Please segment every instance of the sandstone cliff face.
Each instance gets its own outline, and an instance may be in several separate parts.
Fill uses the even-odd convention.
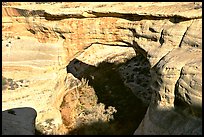
[[[202,61],[201,55],[202,53],[202,3],[184,2],[177,3],[169,2],[152,2],[144,3],[140,2],[132,3],[125,2],[107,3],[71,3],[4,3],[2,11],[2,61],[2,75],[15,81],[30,79],[27,87],[20,87],[13,90],[6,89],[2,91],[2,110],[18,107],[31,107],[35,108],[38,114],[36,120],[36,126],[42,130],[45,134],[52,134],[62,123],[61,115],[59,109],[63,98],[65,94],[78,85],[80,85],[80,81],[71,74],[80,75],[81,68],[87,69],[80,64],[70,65],[72,74],[66,72],[66,66],[75,58],[89,65],[95,66],[104,61],[115,63],[119,63],[124,62],[139,54],[146,58],[144,66],[150,69],[150,75],[145,75],[144,79],[136,82],[138,78],[135,73],[133,82],[129,82],[125,74],[132,68],[128,69],[124,66],[120,69],[121,76],[125,79],[126,86],[130,88],[136,96],[140,97],[149,107],[141,124],[135,132],[135,134],[201,134],[202,124]],[[147,81],[143,87],[140,81]],[[46,119],[52,119],[52,122],[47,123]],[[15,93],[15,97],[10,95]]]

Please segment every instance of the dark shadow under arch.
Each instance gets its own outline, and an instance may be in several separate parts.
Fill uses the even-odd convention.
[[[117,111],[114,115],[114,120],[108,123],[100,122],[93,123],[89,125],[83,125],[77,129],[75,129],[68,134],[81,134],[92,133],[90,132],[86,132],[86,130],[90,130],[91,127],[97,127],[94,129],[99,131],[93,131],[93,134],[107,134],[112,135],[116,134],[121,135],[132,135],[143,119],[146,112],[147,108],[140,99],[135,96],[129,88],[124,85],[124,82],[119,73],[117,69],[126,63],[117,64],[106,62],[102,62],[96,67],[85,63],[75,58],[68,64],[67,69],[67,73],[71,73],[77,78],[81,80],[83,78],[89,80],[89,85],[93,87],[98,98],[98,102],[104,103],[106,107],[111,106],[115,107]],[[138,55],[129,60],[136,60],[140,58],[145,58],[141,55]],[[104,129],[95,126],[100,126],[111,130],[105,133]],[[150,73],[149,68],[142,71],[148,74]],[[147,63],[148,65],[148,60]],[[150,85],[145,85],[148,86]]]

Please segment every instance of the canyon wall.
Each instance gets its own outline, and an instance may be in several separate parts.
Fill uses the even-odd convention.
[[[134,94],[142,99],[145,104],[149,105],[148,109],[144,118],[140,125],[134,134],[202,134],[202,54],[202,3],[186,2],[121,2],[109,3],[99,2],[95,3],[77,2],[35,3],[17,3],[3,3],[2,10],[2,76],[12,80],[2,92],[2,110],[20,107],[33,107],[37,112],[36,127],[46,134],[58,134],[57,130],[62,123],[61,115],[59,109],[64,95],[72,89],[80,85],[80,81],[70,73],[67,73],[66,67],[73,59],[77,59],[89,65],[96,66],[103,61],[115,63],[122,63],[137,55],[141,55],[147,59],[150,70],[151,78],[147,78],[151,88],[147,90],[144,86],[138,85],[134,82],[131,83],[126,81],[126,85],[132,90]],[[149,94],[149,98],[139,94],[137,90],[138,86],[144,94]],[[72,72],[82,67],[79,62],[78,67],[71,67]],[[22,85],[19,81],[26,81],[26,87]],[[49,119],[53,122],[45,122]],[[16,82],[18,86],[14,88]],[[125,75],[121,72],[121,76]]]

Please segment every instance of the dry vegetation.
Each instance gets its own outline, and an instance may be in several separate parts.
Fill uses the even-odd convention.
[[[117,112],[115,108],[111,106],[110,106],[106,109],[105,110],[105,105],[102,103],[97,103],[98,99],[93,88],[87,84],[89,82],[84,79],[82,79],[82,85],[77,88],[68,92],[64,98],[64,100],[61,106],[61,112],[64,125],[59,129],[58,134],[106,134],[111,132],[111,128],[108,122],[114,119],[113,114]]]
[[[115,64],[104,62],[94,68],[90,66],[90,68],[83,72],[79,78],[81,79],[82,85],[75,89],[68,92],[66,96],[64,97],[64,101],[61,106],[61,110],[62,118],[64,121],[64,125],[60,130],[69,135],[132,135],[137,127],[138,127],[144,116],[147,109],[147,107],[143,105],[142,101],[135,96],[130,89],[125,86],[123,81],[120,77],[119,73],[117,69],[122,64]]]

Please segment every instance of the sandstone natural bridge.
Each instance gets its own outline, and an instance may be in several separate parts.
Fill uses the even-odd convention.
[[[57,135],[88,134],[122,135],[126,134],[143,135],[202,135],[202,2],[196,2],[22,2],[2,2],[2,9],[2,123],[2,134],[27,135],[41,134],[48,135],[53,134]]]

